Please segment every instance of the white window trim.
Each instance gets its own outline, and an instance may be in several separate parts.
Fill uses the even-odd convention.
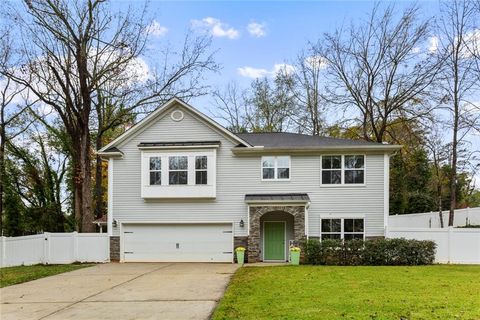
[[[199,149],[197,150],[145,150],[141,152],[141,197],[145,199],[154,198],[216,198],[216,149],[207,150],[205,149]],[[181,184],[169,185],[169,163],[168,158],[171,156],[188,156],[188,173],[187,184]],[[162,157],[162,163],[161,169],[162,179],[162,185],[149,185],[149,168],[148,166],[150,157]],[[195,156],[207,156],[207,184],[200,184],[198,186],[195,182]]]
[[[352,153],[345,154],[326,154],[320,156],[320,187],[333,188],[358,187],[365,187],[367,184],[366,179],[367,181],[367,158],[366,154]],[[352,170],[364,170],[364,181],[362,184],[348,183],[344,183],[345,174],[345,167],[344,160],[345,156],[364,156],[364,169],[351,169]],[[341,168],[337,169],[325,169],[328,170],[341,170],[341,184],[324,184],[322,175],[323,171],[323,157],[327,156],[341,156]],[[346,169],[346,170],[350,170],[350,169]]]
[[[320,220],[320,241],[322,241],[322,235],[333,234],[338,234],[339,232],[322,232],[322,220],[328,220],[337,219],[341,220],[341,231],[340,231],[341,240],[344,240],[345,236],[345,234],[360,234],[360,232],[345,232],[344,229],[344,220],[347,219],[362,219],[363,221],[363,233],[362,231],[363,236],[363,240],[365,240],[365,236],[366,232],[365,233],[366,227],[365,222],[366,220],[364,216],[353,216],[349,217],[321,217]]]
[[[292,171],[291,156],[281,155],[278,156],[262,156],[261,159],[260,173],[261,181],[269,182],[273,182],[273,181],[277,182],[286,181],[291,181]],[[272,179],[264,179],[263,176],[263,168],[264,170],[263,163],[263,159],[267,157],[271,157],[274,158],[274,178]],[[278,178],[277,172],[278,173],[279,168],[277,162],[277,158],[280,157],[287,157],[289,162],[289,168],[288,166],[289,172],[289,178]],[[264,167],[267,168],[273,168],[271,167]],[[281,168],[287,168],[285,167],[280,167]]]

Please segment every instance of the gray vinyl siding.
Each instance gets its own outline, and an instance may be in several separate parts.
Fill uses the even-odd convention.
[[[242,157],[233,155],[231,148],[239,144],[228,139],[222,134],[183,109],[185,116],[181,122],[174,122],[170,117],[170,112],[136,135],[117,146],[124,154],[123,159],[114,159],[113,182],[113,218],[122,223],[130,221],[160,222],[179,221],[193,222],[198,221],[234,222],[235,235],[242,236],[247,235],[247,204],[243,201],[246,193],[309,193],[311,204],[308,212],[309,236],[319,237],[320,231],[320,217],[341,217],[360,214],[366,214],[365,228],[367,236],[383,235],[383,191],[383,154],[366,154],[366,186],[328,188],[320,186],[320,155],[291,155],[291,180],[282,182],[261,181],[261,156]],[[168,141],[194,141],[217,140],[222,143],[217,152],[217,190],[215,199],[145,200],[141,198],[141,153],[137,145],[141,142]],[[240,228],[239,223],[242,218],[245,222],[245,228]],[[114,228],[113,235],[119,235],[119,228]]]

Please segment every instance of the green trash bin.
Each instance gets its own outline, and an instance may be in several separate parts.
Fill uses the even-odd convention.
[[[300,248],[296,247],[294,247],[290,249],[290,263],[293,265],[299,265],[300,261]]]
[[[237,259],[237,263],[241,265],[245,264],[244,263],[244,259],[245,249],[244,247],[237,247],[235,250]]]

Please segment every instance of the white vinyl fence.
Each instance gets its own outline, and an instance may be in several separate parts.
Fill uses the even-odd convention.
[[[439,213],[437,212],[429,212],[427,213],[421,213],[397,215],[390,215],[388,219],[388,227],[393,227],[434,228],[441,228]],[[456,209],[454,216],[454,226],[476,225],[480,225],[480,207],[474,207],[476,208]],[[442,212],[443,222],[444,220],[444,226],[448,226],[449,210]]]
[[[452,227],[444,228],[407,228],[403,227],[399,228],[389,227],[386,234],[387,238],[401,238],[423,240],[432,240],[436,242],[437,246],[436,257],[435,262],[440,263],[473,264],[480,264],[480,228],[456,228]]]
[[[109,262],[109,239],[108,234],[90,233],[81,233],[73,232],[71,233],[45,233],[37,235],[14,237],[0,237],[0,267],[39,264],[67,264],[75,262]]]

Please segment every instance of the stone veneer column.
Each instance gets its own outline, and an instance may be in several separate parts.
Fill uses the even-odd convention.
[[[251,205],[249,214],[250,216],[250,233],[248,239],[248,262],[251,263],[260,261],[260,219],[265,213],[272,212],[283,212],[291,214],[294,218],[294,240],[298,246],[305,238],[305,205],[291,206],[255,206]]]
[[[120,259],[120,237],[118,236],[110,236],[110,261],[117,261],[117,263]]]

